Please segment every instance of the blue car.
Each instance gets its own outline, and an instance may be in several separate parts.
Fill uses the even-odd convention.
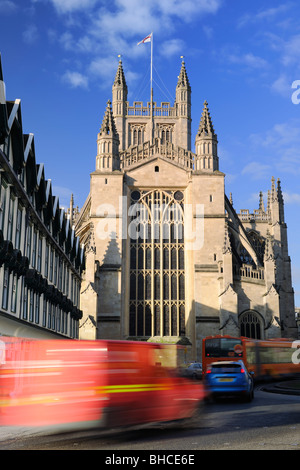
[[[224,361],[211,363],[206,372],[205,379],[208,390],[212,397],[221,396],[240,395],[250,402],[254,396],[254,389],[253,378],[246,368],[243,361]]]

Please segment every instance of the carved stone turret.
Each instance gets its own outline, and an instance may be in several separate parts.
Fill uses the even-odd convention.
[[[125,127],[125,123],[127,111],[127,98],[128,90],[127,86],[124,72],[122,62],[120,59],[115,79],[112,88],[112,109],[119,135],[120,143],[120,150],[123,150],[125,147],[125,134],[126,136]]]
[[[176,113],[178,118],[180,122],[181,135],[179,137],[178,142],[179,146],[180,146],[187,150],[191,150],[191,89],[186,70],[184,61],[182,61],[181,68],[176,88],[176,98],[175,102],[176,106]]]
[[[126,116],[126,109],[127,95],[128,91],[123,68],[121,59],[120,59],[114,82],[112,88],[112,95],[113,113],[115,117],[120,116]]]
[[[195,141],[196,163],[196,170],[203,170],[209,172],[211,172],[219,170],[219,162],[217,146],[218,142],[216,133],[215,133],[211,118],[208,107],[207,101],[205,101],[197,135]]]
[[[119,136],[115,125],[114,118],[112,112],[111,103],[109,99],[107,106],[100,131],[98,135],[97,142],[97,148],[98,150],[96,160],[96,169],[102,171],[111,171],[120,169],[119,146]]]

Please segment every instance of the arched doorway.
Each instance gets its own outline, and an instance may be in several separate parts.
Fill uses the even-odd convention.
[[[263,329],[263,320],[260,314],[254,311],[250,310],[243,313],[239,316],[239,324],[240,332],[241,336],[244,336],[249,338],[258,339],[263,339],[262,333]]]

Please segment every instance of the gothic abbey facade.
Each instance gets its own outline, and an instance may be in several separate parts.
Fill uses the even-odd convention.
[[[127,100],[127,85],[121,60],[112,89],[112,102],[108,102],[97,140],[96,169],[91,175],[90,192],[76,222],[76,233],[85,247],[86,267],[81,289],[80,307],[83,312],[80,328],[80,338],[138,339],[185,344],[191,361],[201,357],[201,339],[207,335],[220,334],[242,335],[257,338],[296,337],[295,310],[282,194],[279,180],[272,178],[266,208],[261,193],[259,199],[259,208],[252,213],[246,210],[236,212],[231,197],[225,195],[225,174],[219,170],[218,142],[208,107],[205,101],[195,142],[195,152],[191,148],[191,90],[184,61],[179,74],[174,106],[165,101],[159,106],[151,99],[149,103],[135,102],[130,106]]]

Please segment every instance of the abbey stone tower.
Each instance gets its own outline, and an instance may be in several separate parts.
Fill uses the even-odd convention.
[[[86,269],[82,285],[80,307],[83,312],[80,328],[80,339],[135,339],[176,343],[185,345],[190,360],[201,359],[201,338],[214,334],[242,335],[257,338],[296,337],[294,298],[291,277],[291,263],[288,250],[283,198],[279,180],[271,178],[266,207],[261,193],[258,200],[259,208],[252,213],[247,210],[236,212],[231,196],[225,194],[225,174],[219,170],[218,142],[208,107],[205,101],[195,142],[195,152],[191,147],[191,88],[183,60],[179,74],[174,105],[163,101],[159,107],[152,99],[146,105],[138,101],[129,106],[127,99],[128,91],[122,63],[120,59],[112,90],[112,101],[108,101],[98,136],[95,171],[91,174],[90,192],[76,222],[76,233],[85,245]]]

